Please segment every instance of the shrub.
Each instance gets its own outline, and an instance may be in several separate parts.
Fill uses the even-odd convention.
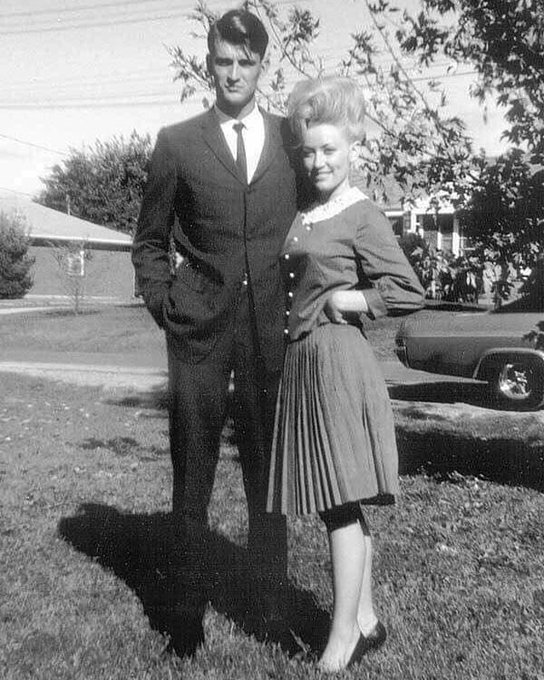
[[[429,245],[421,235],[413,232],[408,232],[401,235],[398,241],[399,245],[410,262],[413,263],[425,256],[429,254]]]
[[[24,228],[24,222],[20,217],[0,211],[0,299],[11,299],[22,298],[29,291],[33,284],[33,279],[30,271],[35,259],[28,255],[29,239]]]
[[[399,244],[407,257],[425,290],[426,298],[451,302],[466,302],[477,303],[482,286],[481,281],[481,266],[477,258],[454,255],[431,247],[419,234],[409,233],[402,236],[399,240]]]

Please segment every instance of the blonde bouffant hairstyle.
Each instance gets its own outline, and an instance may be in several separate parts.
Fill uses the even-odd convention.
[[[295,85],[288,101],[288,117],[292,131],[300,145],[307,129],[313,125],[327,124],[342,128],[350,142],[363,141],[365,136],[364,126],[365,110],[365,103],[363,93],[359,85],[351,78],[330,76],[321,78],[304,80]]]

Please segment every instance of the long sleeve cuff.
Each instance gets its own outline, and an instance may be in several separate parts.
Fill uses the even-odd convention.
[[[379,318],[388,314],[388,309],[381,295],[376,289],[370,288],[363,290],[368,307],[367,311],[361,314],[361,319],[368,317],[372,319]]]

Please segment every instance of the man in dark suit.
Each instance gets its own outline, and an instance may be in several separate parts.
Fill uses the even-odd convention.
[[[230,375],[234,375],[234,420],[249,514],[248,555],[265,593],[286,578],[286,519],[264,513],[273,413],[284,348],[284,295],[279,270],[279,252],[296,210],[295,176],[287,153],[288,133],[285,120],[259,109],[254,98],[269,36],[259,19],[247,11],[230,10],[209,30],[207,66],[215,84],[217,102],[211,111],[159,131],[134,242],[133,258],[138,284],[149,310],[166,335],[169,361],[170,405],[170,439],[173,468],[173,513],[188,530],[205,530],[219,447],[219,440],[225,419]],[[181,262],[172,277],[169,256],[170,238]]]

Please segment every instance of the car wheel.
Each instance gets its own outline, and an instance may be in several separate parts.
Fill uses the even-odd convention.
[[[544,366],[535,359],[527,357],[506,357],[499,360],[492,366],[489,376],[489,386],[492,399],[499,407],[514,410],[534,410],[540,408],[544,402]]]

